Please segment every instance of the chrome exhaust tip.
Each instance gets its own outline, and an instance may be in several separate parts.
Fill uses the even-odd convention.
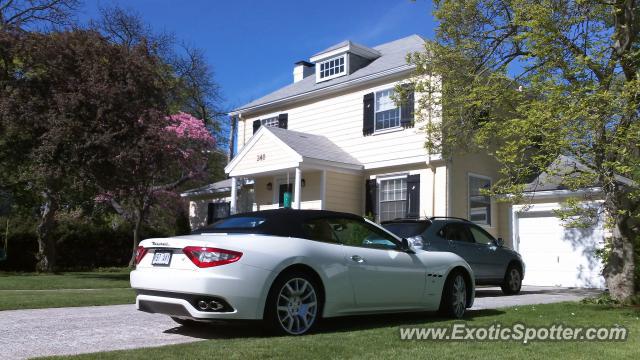
[[[213,311],[218,311],[223,309],[224,307],[224,305],[214,300],[212,301],[210,301],[209,306],[208,304],[210,310],[211,309]]]
[[[209,308],[209,304],[205,301],[203,300],[199,300],[197,304],[198,308],[203,311],[207,310]]]

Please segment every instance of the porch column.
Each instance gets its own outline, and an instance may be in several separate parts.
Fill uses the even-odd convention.
[[[237,181],[236,177],[231,177],[231,194],[230,209],[230,213],[231,215],[236,214],[237,208]]]
[[[301,199],[301,184],[302,176],[300,168],[296,168],[295,171],[295,176],[294,201],[293,208],[296,209],[300,209]]]

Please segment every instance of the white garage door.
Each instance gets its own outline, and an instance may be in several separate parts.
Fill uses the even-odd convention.
[[[523,285],[604,288],[604,280],[601,274],[602,266],[601,261],[594,255],[594,250],[602,247],[603,239],[603,229],[601,223],[591,228],[586,229],[566,228],[562,225],[562,221],[549,212],[526,212],[518,215],[518,249],[526,265],[526,271]]]

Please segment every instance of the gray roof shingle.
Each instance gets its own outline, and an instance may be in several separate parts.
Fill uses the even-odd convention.
[[[299,81],[288,85],[262,97],[246,104],[234,110],[234,112],[239,112],[246,109],[289,98],[290,97],[303,94],[308,93],[342,83],[383,72],[397,68],[400,71],[407,67],[406,55],[411,52],[423,51],[425,40],[420,36],[416,34],[380,45],[372,48],[380,52],[381,56],[366,66],[348,75],[322,82],[316,83],[316,77],[311,75]],[[349,42],[345,41],[322,52],[330,51],[333,48],[346,45]]]
[[[362,165],[359,161],[343,150],[334,143],[324,136],[311,134],[289,130],[273,127],[264,127],[265,130],[270,132],[286,144],[296,152],[306,158],[333,162],[354,165]]]
[[[546,171],[541,173],[531,182],[525,185],[525,192],[549,191],[558,190],[567,190],[567,187],[562,183],[563,177],[570,177],[574,174],[581,173],[589,173],[594,171],[576,159],[569,156],[561,155],[549,165]],[[620,175],[615,175],[616,181],[627,186],[636,187],[636,183],[628,178]],[[599,186],[601,185],[596,183],[592,186]]]

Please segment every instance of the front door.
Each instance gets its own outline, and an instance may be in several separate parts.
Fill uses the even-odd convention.
[[[426,278],[426,268],[417,255],[397,250],[399,245],[394,237],[388,234],[372,225],[358,219],[337,219],[329,221],[338,241],[344,245],[344,254],[354,292],[356,303],[359,308],[370,310],[380,308],[390,309],[417,308],[424,304],[424,297]]]
[[[284,196],[285,192],[289,192],[291,196],[293,192],[293,186],[291,183],[287,184],[286,183],[284,184],[280,184],[279,189],[278,197],[279,205],[280,208],[284,207]]]

